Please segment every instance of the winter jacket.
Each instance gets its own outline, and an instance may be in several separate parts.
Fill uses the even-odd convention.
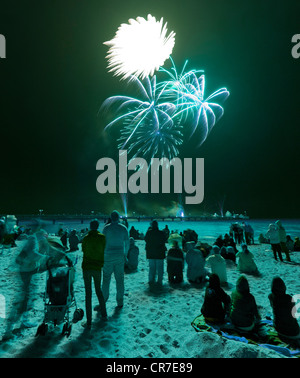
[[[129,236],[128,229],[124,225],[117,222],[112,222],[104,226],[102,233],[106,236],[105,259],[107,262],[121,259],[125,259],[129,248]]]
[[[271,224],[269,226],[268,232],[267,230],[266,237],[270,240],[270,244],[278,244],[280,243],[280,239],[277,225]]]
[[[247,279],[242,275],[238,280],[236,287],[231,296],[231,304],[230,317],[233,324],[238,327],[250,327],[260,318],[254,296],[250,292],[248,283]]]
[[[182,273],[184,265],[184,258],[182,250],[179,248],[173,247],[168,251],[167,260],[167,272],[172,275],[174,275]]]
[[[166,240],[166,236],[164,232],[158,229],[154,228],[149,228],[145,236],[146,248],[146,258],[149,259],[164,259],[166,256],[166,245],[165,247]]]
[[[230,304],[230,296],[226,294],[226,293],[220,286],[220,281],[217,275],[211,275],[210,280],[208,287],[206,288],[204,300],[201,310],[201,312],[206,319],[212,321],[220,322],[224,321],[225,316]]]
[[[16,262],[19,266],[19,271],[22,272],[35,272],[39,267],[41,262],[44,260],[44,264],[48,256],[43,255],[38,252],[39,249],[38,242],[36,235],[32,235],[30,236],[29,236],[23,248],[19,254],[16,259]]]
[[[286,241],[286,232],[283,226],[282,225],[280,220],[276,221],[275,223],[278,228],[278,230],[280,242],[285,243]]]
[[[244,273],[248,273],[250,274],[252,273],[256,273],[258,270],[256,265],[254,261],[254,256],[250,251],[246,252],[242,251],[241,252],[237,252],[239,253],[235,256],[239,259],[238,260],[237,268],[240,272]]]
[[[219,254],[219,249],[218,247],[214,245],[213,248],[213,252],[214,254],[208,257],[206,261],[208,265],[210,265],[212,273],[214,273],[218,275],[220,279],[220,282],[223,283],[227,282],[227,278],[226,265],[225,259],[220,255]]]
[[[191,249],[186,252],[187,273],[187,278],[192,281],[194,281],[198,278],[200,277],[204,277],[206,273],[205,268],[205,260],[201,251],[197,249]]]
[[[97,230],[92,230],[82,239],[82,249],[83,253],[82,270],[94,270],[101,271],[104,263],[104,251],[106,243],[106,237]]]
[[[296,303],[292,301],[292,296],[287,294],[286,293],[286,288],[284,282],[279,277],[273,278],[272,287],[272,292],[269,296],[270,303],[273,310],[274,320],[274,326],[278,333],[287,336],[297,336],[300,332],[300,328],[296,318],[293,315],[293,309]]]

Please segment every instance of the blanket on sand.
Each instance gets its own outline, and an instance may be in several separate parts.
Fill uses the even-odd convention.
[[[213,332],[222,337],[246,343],[252,344],[271,349],[288,357],[300,357],[300,350],[290,342],[279,337],[277,332],[273,326],[272,320],[263,320],[250,332],[243,332],[237,329],[229,322],[222,324],[214,324],[206,322],[203,315],[199,314],[191,323],[192,327],[198,332]]]

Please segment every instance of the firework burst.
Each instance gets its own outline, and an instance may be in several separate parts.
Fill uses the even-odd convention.
[[[175,42],[175,35],[174,31],[167,35],[167,24],[163,24],[163,18],[158,22],[155,17],[148,15],[147,19],[140,17],[135,19],[130,19],[128,24],[122,24],[118,29],[113,39],[103,43],[110,46],[107,57],[109,62],[108,69],[124,79],[134,76],[140,77],[143,79],[149,76],[153,76],[154,72],[159,69],[169,57],[172,52]]]

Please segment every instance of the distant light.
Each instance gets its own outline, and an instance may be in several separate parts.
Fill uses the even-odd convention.
[[[175,42],[175,33],[172,31],[167,37],[167,23],[163,24],[163,18],[159,21],[154,17],[149,14],[146,21],[142,16],[135,19],[129,19],[129,24],[121,24],[116,33],[115,37],[111,40],[103,43],[110,46],[107,57],[109,63],[108,68],[118,76],[122,76],[123,80],[133,75],[143,79],[147,76],[152,76],[156,70],[158,70],[171,55]]]

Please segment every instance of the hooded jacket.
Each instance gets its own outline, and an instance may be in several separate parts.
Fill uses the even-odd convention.
[[[268,232],[267,230],[266,236],[270,241],[271,244],[279,244],[280,242],[279,232],[278,229],[277,225],[274,224],[270,224],[269,227]]]
[[[298,323],[295,317],[292,315],[295,304],[293,300],[291,295],[286,294],[286,287],[284,281],[279,277],[275,277],[272,282],[271,293],[269,296],[270,303],[273,310],[274,320],[274,326],[278,333],[288,336],[296,336],[299,334],[300,330]]]
[[[231,304],[230,317],[233,324],[238,327],[249,327],[254,324],[256,320],[260,318],[254,296],[250,292],[249,285],[247,280],[244,276],[240,276],[237,282],[236,286],[236,290],[232,293],[231,298]]]
[[[226,265],[225,259],[219,254],[221,249],[217,246],[215,244],[212,248],[213,252],[213,254],[207,258],[207,264],[210,265],[212,273],[214,273],[218,275],[220,279],[221,283],[223,283],[227,282],[227,278]]]
[[[286,241],[286,232],[280,220],[277,220],[275,223],[278,228],[278,230],[280,242],[285,243]]]

